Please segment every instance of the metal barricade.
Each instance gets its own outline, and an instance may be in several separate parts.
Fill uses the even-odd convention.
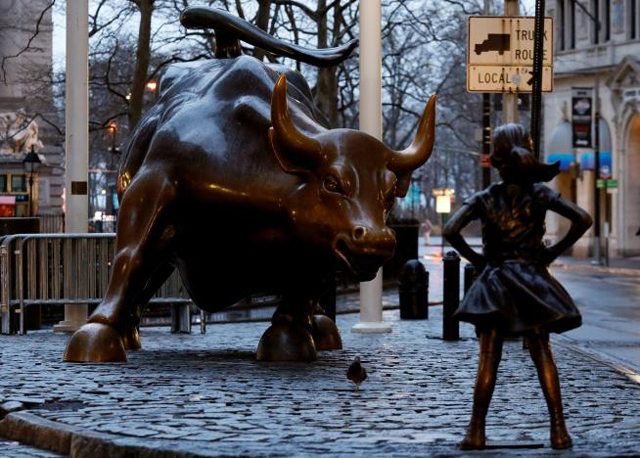
[[[51,304],[98,304],[107,291],[115,252],[115,234],[109,233],[99,234],[20,234],[7,236],[0,238],[0,296],[1,330],[3,334],[13,333],[18,326],[20,333],[26,334],[24,312],[27,307]],[[175,307],[190,307],[192,302],[176,270],[151,300],[152,303],[162,302],[171,304]]]

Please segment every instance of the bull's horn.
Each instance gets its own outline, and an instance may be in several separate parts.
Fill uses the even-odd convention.
[[[428,102],[420,121],[418,127],[415,139],[409,147],[402,151],[390,151],[387,161],[387,167],[398,175],[409,173],[423,165],[429,158],[432,153],[435,137],[435,116],[436,96],[432,95]]]
[[[278,144],[283,147],[289,152],[295,154],[296,157],[291,159],[296,162],[303,157],[309,162],[314,163],[320,158],[321,146],[317,140],[304,134],[294,125],[288,108],[287,85],[286,75],[282,74],[276,84],[273,91],[271,109],[271,119],[274,131]]]

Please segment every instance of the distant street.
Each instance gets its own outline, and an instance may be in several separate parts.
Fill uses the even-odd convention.
[[[552,272],[571,294],[583,315],[583,326],[564,335],[583,348],[599,353],[640,373],[640,269],[637,276],[605,274],[586,270],[554,268]]]

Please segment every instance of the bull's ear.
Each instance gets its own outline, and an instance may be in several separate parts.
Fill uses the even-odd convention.
[[[396,197],[403,198],[405,197],[408,191],[411,181],[411,177],[412,173],[411,172],[403,174],[397,176],[396,190],[395,193]]]
[[[286,75],[282,74],[274,87],[271,108],[271,116],[272,126],[269,131],[270,142],[274,153],[284,171],[290,173],[303,173],[309,171],[321,158],[321,145],[319,141],[307,135],[298,129],[293,122],[288,106],[287,85]]]
[[[308,173],[308,169],[297,165],[289,159],[285,149],[278,141],[273,127],[271,127],[268,132],[272,151],[276,158],[279,164],[283,171],[287,173],[296,174],[304,174]]]

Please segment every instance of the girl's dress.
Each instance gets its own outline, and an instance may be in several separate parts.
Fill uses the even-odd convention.
[[[581,315],[566,290],[551,276],[542,258],[545,248],[543,241],[545,230],[545,213],[554,200],[560,199],[560,195],[543,184],[537,183],[527,188],[522,187],[511,198],[507,193],[507,184],[497,183],[471,197],[464,203],[471,207],[482,222],[483,248],[487,265],[470,288],[455,314],[459,320],[472,323],[479,327],[498,327],[507,335],[519,335],[535,332],[562,332],[581,326]]]

